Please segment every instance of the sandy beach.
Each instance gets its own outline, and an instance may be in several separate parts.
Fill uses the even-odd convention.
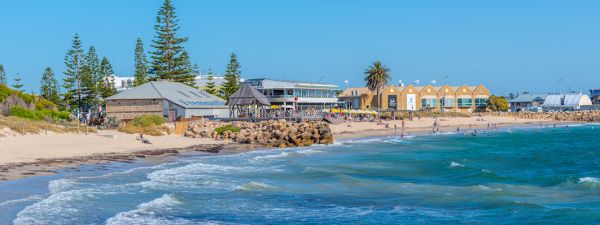
[[[9,180],[38,175],[52,174],[54,170],[75,166],[86,163],[104,163],[116,161],[129,161],[139,158],[158,158],[176,154],[186,151],[211,151],[217,148],[225,154],[237,153],[264,147],[252,145],[233,144],[227,141],[219,141],[202,137],[197,139],[174,135],[164,136],[146,136],[153,144],[144,144],[137,140],[135,135],[115,131],[105,130],[97,133],[81,134],[64,134],[52,133],[36,135],[12,136],[0,138],[0,181]],[[330,125],[335,139],[345,139],[389,135],[404,133],[431,132],[434,120],[429,116],[406,121],[404,132],[400,120],[383,122],[388,124],[388,128],[384,125],[379,125],[374,122],[356,122]],[[530,119],[517,119],[505,117],[483,116],[485,117],[464,117],[438,118],[440,132],[455,131],[458,126],[461,130],[476,129],[486,129],[489,124],[495,124],[499,127],[528,124],[555,123],[550,120]]]
[[[392,135],[395,134],[399,135],[402,133],[433,132],[433,124],[437,119],[430,117],[423,117],[410,120],[405,120],[405,127],[402,131],[402,121],[398,120],[384,121],[384,125],[373,122],[360,122],[344,123],[331,125],[331,129],[336,139],[344,139],[374,136]],[[506,117],[492,116],[488,116],[474,117],[437,117],[440,132],[455,132],[458,128],[462,131],[466,131],[470,129],[488,129],[488,123],[491,127],[495,124],[498,128],[503,127],[528,124],[535,125],[546,123],[554,123],[554,120],[540,119],[519,119]],[[384,126],[387,122],[388,127]],[[395,124],[396,129],[393,128]]]

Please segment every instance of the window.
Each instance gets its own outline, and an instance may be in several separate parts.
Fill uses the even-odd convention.
[[[441,98],[440,101],[440,105],[443,107],[454,107],[455,105],[455,99],[453,98]]]
[[[472,99],[470,98],[458,98],[458,107],[471,107],[472,105]]]
[[[488,99],[486,98],[476,98],[475,101],[475,106],[478,107],[486,107],[487,105],[487,103]]]
[[[422,99],[422,107],[427,108],[435,108],[437,104],[437,100],[435,99],[429,98],[425,98],[427,99]]]

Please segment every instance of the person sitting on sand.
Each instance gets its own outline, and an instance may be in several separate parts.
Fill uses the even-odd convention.
[[[151,142],[143,137],[143,134],[140,133],[139,137],[136,137],[136,140],[140,140],[142,143],[147,144],[152,144]]]

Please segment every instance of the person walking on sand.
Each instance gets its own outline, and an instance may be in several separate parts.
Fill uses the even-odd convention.
[[[405,129],[406,122],[403,117],[401,124],[401,128],[403,132]]]
[[[398,125],[394,124],[394,134],[398,133],[397,132],[397,126]]]

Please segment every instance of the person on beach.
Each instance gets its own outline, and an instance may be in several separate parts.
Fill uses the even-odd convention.
[[[406,123],[404,119],[402,119],[401,128],[403,132],[405,129],[405,127]]]
[[[460,127],[457,127],[456,130],[456,132],[460,132]]]
[[[394,124],[394,134],[398,133],[397,132],[397,126],[398,125]]]

